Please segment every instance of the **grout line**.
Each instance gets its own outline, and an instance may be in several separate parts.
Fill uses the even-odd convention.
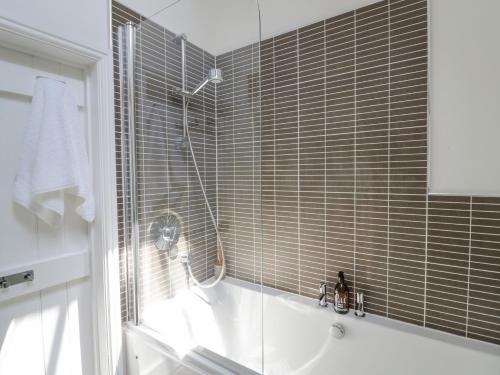
[[[357,56],[357,40],[356,36],[357,30],[356,26],[357,18],[357,11],[355,10],[353,15],[354,51],[354,134],[353,132],[354,140],[354,183],[353,206],[353,275],[353,290],[356,294],[356,262],[357,240],[357,171]]]
[[[202,91],[202,101],[201,106],[202,104],[203,120],[203,177],[205,190],[207,186],[206,181],[206,170],[207,172],[206,163],[206,137],[205,139],[206,133],[206,127],[205,104],[205,95],[206,90],[204,88]],[[206,219],[207,213],[207,208],[204,204],[204,211],[203,215],[205,238],[205,279],[209,278],[208,277],[208,246],[209,242],[206,234],[207,232],[207,223]],[[202,75],[206,71],[205,62],[205,51],[202,51]],[[206,194],[210,194],[209,193],[206,189]]]
[[[389,317],[389,304],[390,290],[389,285],[390,263],[390,189],[391,167],[391,94],[390,96],[391,88],[391,18],[390,0],[387,4],[388,36],[388,62],[387,66],[388,76],[388,97],[387,95],[388,103],[388,125],[387,130],[388,134],[387,149],[387,217],[386,239],[387,243],[387,251],[386,255],[387,259],[386,272],[387,272],[386,279],[386,316]]]
[[[300,132],[300,52],[299,48],[300,44],[299,33],[299,28],[296,31],[296,51],[297,55],[296,59],[297,63],[296,70],[297,68],[297,98],[296,96],[297,104],[297,171],[297,225],[298,261],[298,294],[301,295],[302,294],[301,287],[301,232],[300,201],[301,196],[300,185],[300,139],[301,141]]]
[[[187,199],[187,209],[186,213],[187,219],[187,227],[190,232],[191,228],[191,197],[190,170],[191,159],[189,154],[189,150],[186,148],[183,152],[186,163],[186,173]],[[184,77],[186,85],[186,89],[190,89],[188,87],[189,83],[188,78],[189,73],[188,72],[189,67],[187,59],[188,57],[188,52],[189,44],[190,43],[186,42],[185,49],[185,66]],[[182,109],[182,113],[184,117],[184,112],[185,110],[186,122],[189,121],[189,109],[186,109],[181,103]],[[187,250],[189,254],[192,254],[191,241],[187,241]],[[185,126],[184,119],[182,119],[183,127]],[[190,282],[188,278],[187,280],[188,288]],[[183,142],[187,141],[183,137]]]
[[[277,207],[276,198],[276,125],[276,74],[276,63],[275,38],[272,39],[273,57],[272,59],[273,63],[272,73],[273,81],[273,142],[273,196],[274,210],[273,214],[274,218],[274,286],[277,287],[277,216],[276,211]]]
[[[469,322],[470,300],[470,286],[471,268],[471,264],[472,242],[472,196],[470,196],[469,203],[469,241],[468,239],[469,244],[468,263],[467,285],[467,289],[466,312],[466,323],[465,336],[468,337]]]
[[[169,156],[168,147],[169,143],[168,128],[168,97],[165,93],[165,126],[166,150],[167,150],[166,155],[166,162],[165,166],[169,166]],[[171,273],[170,267],[172,262],[168,262],[168,271],[169,275],[168,280],[168,293],[169,297],[172,296],[172,277],[170,277]],[[165,82],[164,86],[165,92],[166,94],[168,90],[168,83],[167,64],[165,63],[164,71],[165,77]],[[167,193],[167,207],[170,207],[170,188],[168,183],[166,187]],[[166,43],[167,38],[166,33],[166,29],[163,29],[163,42]],[[165,167],[167,177],[168,179],[168,168]],[[164,57],[166,62],[166,50],[164,50]]]
[[[324,53],[323,60],[324,66],[323,73],[324,71],[323,84],[323,101],[325,110],[324,119],[324,132],[323,136],[324,142],[323,148],[324,158],[323,162],[325,171],[324,172],[324,195],[323,200],[324,220],[323,227],[324,233],[323,237],[324,245],[324,261],[323,280],[326,284],[327,280],[327,271],[326,273],[327,265],[327,202],[327,157],[327,120],[326,113],[327,103],[326,99],[327,83],[326,75],[327,70],[326,45],[327,36],[326,27],[326,21],[323,21],[323,55]],[[327,294],[326,292],[328,301],[328,286],[326,286]]]
[[[215,190],[216,208],[215,213],[216,211],[216,224],[219,229],[219,163],[218,159],[219,154],[218,147],[218,116],[217,85],[215,85],[214,94],[215,94],[214,107],[214,124],[215,130],[214,128],[215,138]],[[214,56],[214,63],[216,68],[218,68],[217,62],[217,58]],[[219,240],[216,238],[216,252],[219,245]],[[224,261],[226,262],[226,258]]]
[[[426,79],[427,101],[427,114],[426,118],[427,136],[427,153],[426,157],[427,171],[426,202],[426,217],[425,240],[424,286],[424,302],[423,325],[425,328],[427,324],[427,293],[428,259],[428,243],[429,221],[429,198],[431,182],[432,182],[429,171],[431,166],[430,160],[431,156],[431,143],[429,127],[431,115],[431,99],[429,90],[430,78],[431,74],[430,67],[431,54],[430,56],[431,46],[430,33],[431,27],[430,0],[426,0],[427,24],[427,36],[426,40],[427,44],[427,64]]]
[[[251,111],[252,127],[251,125],[252,133],[252,224],[253,260],[253,280],[256,284],[256,265],[257,261],[256,242],[256,225],[255,218],[256,214],[255,203],[255,178],[256,180],[255,173],[256,164],[255,161],[255,123],[254,112],[255,108],[254,97],[255,90],[254,85],[255,80],[254,53],[254,45],[252,44],[250,52],[251,56],[251,75],[250,73],[251,81],[250,97],[251,99]]]
[[[423,295],[424,299],[423,304],[423,326],[426,327],[427,313],[427,284],[428,262],[428,243],[429,221],[429,203],[428,194],[426,194],[426,209],[425,232],[425,243],[424,278],[424,291]]]
[[[253,82],[254,62],[253,55],[254,47],[252,44],[249,48],[250,58],[250,77],[251,77],[249,86],[250,98],[251,105],[250,106],[250,124],[251,132],[252,136],[250,141],[252,150],[252,183],[251,204],[252,208],[251,215],[252,227],[251,238],[252,236],[251,245],[252,243],[251,252],[253,253],[252,258],[251,264],[253,268],[252,273],[252,278],[254,285],[256,282],[256,250],[255,243],[256,245],[255,236],[255,169],[255,135],[254,131],[255,127],[254,114],[254,106],[253,97],[254,89]]]
[[[232,110],[232,137],[231,142],[233,147],[232,154],[233,158],[232,163],[232,179],[233,187],[232,185],[233,208],[232,226],[233,236],[233,248],[234,256],[233,254],[234,270],[234,277],[238,278],[237,271],[238,268],[237,263],[237,244],[236,237],[237,231],[235,230],[236,208],[236,158],[235,135],[234,122],[235,118],[234,114],[235,110],[234,91],[235,80],[234,57],[234,51],[231,51],[231,61],[232,79],[231,83],[232,85],[232,96],[231,94],[232,102],[231,108]]]

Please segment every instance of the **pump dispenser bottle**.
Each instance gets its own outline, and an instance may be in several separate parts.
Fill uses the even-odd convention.
[[[334,302],[333,306],[335,311],[340,314],[346,314],[349,310],[349,290],[345,282],[344,278],[344,274],[341,270],[338,274],[338,281],[335,287],[334,292]]]

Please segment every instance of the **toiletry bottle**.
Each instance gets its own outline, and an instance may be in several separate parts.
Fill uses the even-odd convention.
[[[346,314],[349,310],[349,290],[346,284],[344,279],[344,275],[341,270],[338,274],[338,281],[335,287],[334,292],[334,310],[338,313],[342,314]]]

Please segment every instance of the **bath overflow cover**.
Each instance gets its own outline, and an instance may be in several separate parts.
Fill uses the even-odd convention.
[[[338,323],[333,323],[330,328],[330,332],[333,337],[337,339],[342,339],[345,335],[345,329],[343,325]]]

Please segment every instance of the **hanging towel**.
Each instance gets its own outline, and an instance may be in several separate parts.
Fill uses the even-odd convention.
[[[66,194],[76,196],[76,213],[88,222],[93,221],[95,215],[94,198],[92,192],[84,128],[81,122],[76,101],[71,91],[64,82],[46,78],[39,77],[36,81],[32,104],[31,116],[25,132],[24,144],[21,153],[19,168],[15,181],[14,193],[15,201],[30,210],[46,223],[55,227],[61,224],[64,213],[64,202]]]

